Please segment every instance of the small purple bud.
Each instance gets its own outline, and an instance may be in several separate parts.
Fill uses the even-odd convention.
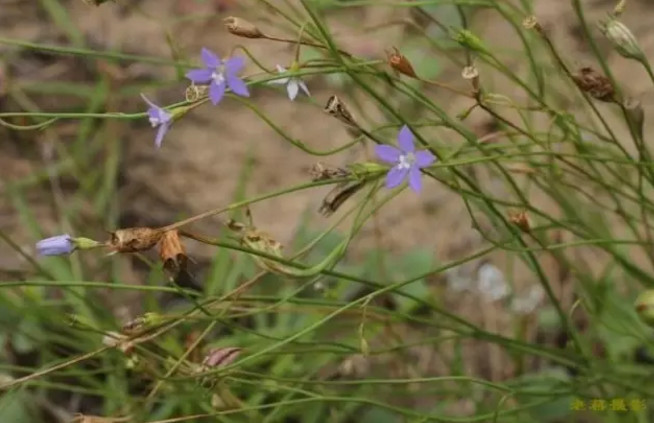
[[[75,247],[71,237],[67,234],[64,234],[44,239],[37,242],[36,247],[38,254],[44,256],[63,255],[72,253]]]

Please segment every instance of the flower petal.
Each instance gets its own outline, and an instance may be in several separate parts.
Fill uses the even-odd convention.
[[[277,63],[276,68],[279,73],[283,73],[287,71],[287,69],[282,66],[278,64]]]
[[[287,91],[289,99],[292,101],[296,98],[299,91],[299,87],[297,82],[295,79],[291,79],[288,84],[287,87]]]
[[[277,79],[269,81],[268,82],[268,83],[273,84],[278,84],[283,85],[287,84],[290,80],[290,78],[286,77],[284,78]]]
[[[390,189],[390,188],[394,188],[401,184],[406,177],[408,172],[408,168],[400,168],[397,166],[395,166],[388,171],[386,178],[386,187]]]
[[[36,244],[36,248],[39,254],[44,256],[69,254],[73,251],[75,247],[70,236],[68,234],[64,234],[48,238],[41,240]]]
[[[230,58],[226,60],[224,64],[225,68],[225,73],[228,77],[236,74],[242,70],[245,65],[245,59],[239,56],[235,56]]]
[[[409,171],[409,185],[412,190],[417,193],[421,191],[422,187],[421,178],[421,174],[420,169],[416,166],[412,166]]]
[[[299,86],[302,90],[307,96],[310,96],[310,93],[306,85],[303,81],[299,80],[298,79],[298,84]]]
[[[245,97],[249,97],[250,95],[249,91],[245,82],[241,79],[234,75],[227,74],[227,84],[231,90],[231,91],[240,96]]]
[[[397,163],[402,152],[395,147],[388,145],[383,145],[379,144],[375,146],[375,152],[378,158],[386,162],[393,163]]]
[[[206,48],[202,48],[201,52],[201,56],[204,63],[207,67],[208,68],[212,68],[214,69],[220,66],[221,62],[220,58],[214,53],[208,49]]]
[[[155,139],[155,145],[158,149],[159,148],[161,147],[162,141],[169,128],[169,123],[164,123],[159,126]]]
[[[415,149],[413,139],[414,138],[412,133],[408,126],[404,125],[400,130],[398,134],[398,143],[403,152],[413,152]]]
[[[416,157],[415,164],[416,166],[421,168],[424,167],[431,165],[436,159],[436,157],[430,152],[426,150],[423,150],[415,152],[415,159]]]
[[[159,106],[158,106],[151,101],[142,93],[140,95],[142,98],[150,107],[155,108],[159,108]]]
[[[188,72],[184,75],[193,82],[199,84],[204,84],[210,82],[212,79],[212,70],[208,69],[194,69]]]
[[[217,105],[222,99],[224,95],[226,86],[225,81],[219,84],[214,82],[209,85],[209,97],[212,104]]]

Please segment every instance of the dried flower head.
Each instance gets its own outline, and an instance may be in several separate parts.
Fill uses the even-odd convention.
[[[245,97],[249,97],[249,91],[244,81],[236,75],[245,67],[245,60],[241,57],[232,57],[223,61],[214,53],[206,48],[203,48],[201,52],[202,57],[205,67],[187,72],[186,77],[196,84],[209,84],[209,97],[212,103],[216,105],[221,101],[227,88],[237,95]]]
[[[536,29],[536,31],[541,32],[542,32],[542,28],[536,17],[537,16],[531,15],[525,18],[522,23],[523,27],[528,30],[532,29]]]
[[[337,119],[346,125],[349,130],[351,131],[352,135],[357,136],[361,133],[359,125],[356,122],[346,106],[336,95],[332,95],[329,99],[324,109],[324,111]]]
[[[404,180],[408,178],[410,188],[416,192],[420,192],[422,187],[421,178],[421,169],[430,165],[436,160],[435,156],[427,150],[416,151],[412,132],[405,124],[400,130],[397,137],[399,148],[388,145],[379,144],[375,146],[375,152],[380,159],[394,165],[387,173],[386,182],[386,188],[394,188],[400,185]]]
[[[111,1],[116,1],[114,0],[82,0],[84,3],[88,5],[99,6],[104,3]]]
[[[509,211],[509,221],[513,224],[517,226],[522,232],[527,233],[531,232],[531,226],[529,217],[525,211]]]
[[[312,181],[316,182],[317,181],[337,179],[343,178],[348,176],[352,173],[349,170],[341,168],[329,166],[325,166],[323,163],[319,162],[314,164],[310,170],[310,173],[312,177]]]
[[[111,237],[110,240],[107,244],[114,250],[121,253],[129,253],[149,250],[157,244],[161,238],[163,234],[162,230],[145,227],[136,227],[132,228],[120,229],[110,233]]]
[[[223,20],[227,29],[231,34],[242,37],[255,39],[258,38],[265,38],[264,34],[253,24],[246,20],[241,18],[230,16]]]
[[[413,78],[417,78],[415,71],[408,59],[403,55],[399,51],[396,47],[393,47],[393,51],[387,52],[387,57],[388,63],[392,69],[400,73]]]
[[[185,93],[185,97],[186,101],[191,102],[195,102],[199,100],[207,97],[209,92],[209,86],[205,85],[198,85],[192,84],[186,88]]]
[[[159,242],[159,254],[166,270],[176,275],[181,270],[185,268],[187,262],[187,258],[183,244],[182,244],[177,230],[171,230],[163,233]]]
[[[478,69],[474,66],[466,66],[462,71],[461,75],[463,79],[471,81],[471,83],[475,92],[479,92],[480,88],[479,81],[479,73]]]
[[[582,67],[577,73],[573,74],[573,78],[576,84],[581,90],[597,100],[608,102],[615,102],[615,90],[609,78],[590,67]]]
[[[103,345],[108,347],[120,349],[124,354],[130,352],[133,348],[136,342],[132,340],[127,336],[116,332],[107,332],[102,341]]]

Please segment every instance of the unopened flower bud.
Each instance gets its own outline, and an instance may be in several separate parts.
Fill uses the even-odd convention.
[[[251,38],[263,38],[264,34],[253,24],[241,18],[230,16],[223,20],[227,29],[231,34],[242,37]]]
[[[600,23],[600,30],[604,35],[612,44],[618,53],[624,57],[642,61],[646,58],[644,54],[633,34],[622,22],[612,18],[608,20]]]
[[[387,53],[389,65],[396,71],[412,78],[418,78],[411,64],[407,58],[399,52],[397,48],[393,47],[393,52],[389,52]]]
[[[107,243],[114,251],[122,253],[129,253],[149,250],[157,244],[161,238],[163,234],[162,230],[145,227],[137,227],[133,228],[120,229],[111,233],[111,240]]]
[[[638,133],[641,139],[643,138],[644,124],[644,111],[642,105],[638,100],[632,99],[628,99],[623,102],[623,106],[630,124]]]
[[[480,38],[470,31],[468,30],[462,29],[454,36],[455,40],[464,47],[468,48],[475,51],[482,52],[487,52],[487,49],[484,45]]]
[[[637,298],[635,302],[635,307],[638,314],[642,321],[648,325],[654,327],[654,290],[648,290],[641,293]]]
[[[592,68],[588,67],[584,67],[574,74],[572,76],[577,86],[584,92],[598,100],[608,102],[615,102],[615,91],[610,79]]]

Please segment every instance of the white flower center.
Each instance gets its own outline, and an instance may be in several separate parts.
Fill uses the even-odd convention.
[[[163,123],[161,119],[157,117],[150,117],[149,120],[153,128]]]
[[[221,67],[212,72],[211,79],[217,84],[222,84],[225,80],[222,67]]]
[[[404,154],[400,155],[399,159],[398,168],[401,169],[408,169],[413,166],[416,160],[415,154],[412,152],[411,152]]]

